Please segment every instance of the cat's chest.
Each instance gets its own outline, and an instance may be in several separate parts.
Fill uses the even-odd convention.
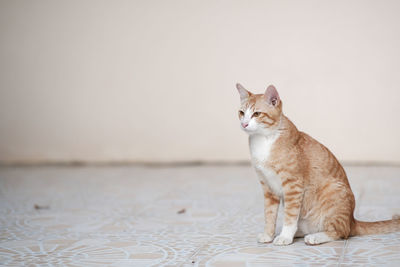
[[[249,144],[251,157],[254,164],[263,164],[270,158],[272,150],[278,136],[276,135],[269,137],[268,137],[261,135],[253,135],[249,137]]]
[[[268,167],[267,161],[270,159],[271,155],[272,149],[278,137],[279,136],[273,136],[268,138],[264,136],[260,135],[254,135],[250,136],[249,143],[251,156],[253,165],[259,174],[259,179],[265,183],[269,185],[270,189],[278,196],[282,196],[282,184],[281,179],[277,173],[273,169]]]

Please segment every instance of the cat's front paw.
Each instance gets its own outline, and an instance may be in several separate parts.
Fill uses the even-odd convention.
[[[265,233],[261,233],[259,234],[257,239],[259,243],[269,243],[273,241],[273,237],[272,237]]]
[[[273,242],[274,245],[282,246],[284,245],[288,245],[292,243],[293,243],[293,238],[287,237],[283,235],[280,235],[276,237]]]

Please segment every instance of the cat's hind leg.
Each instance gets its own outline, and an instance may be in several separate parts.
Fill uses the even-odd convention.
[[[325,223],[324,231],[316,232],[305,235],[304,240],[307,245],[316,245],[337,240],[343,238],[347,238],[349,235],[349,226],[348,217],[342,216],[335,217],[329,217]]]
[[[309,220],[304,219],[300,218],[298,222],[298,228],[296,232],[294,237],[297,238],[301,238],[309,234],[318,232],[321,230],[318,230],[315,226],[311,225]]]
[[[340,236],[335,232],[319,232],[317,233],[309,234],[304,237],[304,240],[307,245],[316,245],[324,243],[329,242],[340,239]]]

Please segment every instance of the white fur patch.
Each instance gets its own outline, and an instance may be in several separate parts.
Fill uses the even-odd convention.
[[[252,110],[248,108],[249,109],[246,109],[243,119],[243,121],[248,123],[251,119],[251,117],[253,113],[253,112]]]
[[[259,177],[263,182],[268,184],[271,189],[277,196],[282,196],[283,193],[282,188],[282,183],[280,178],[274,170],[265,167],[265,162],[269,159],[272,147],[275,142],[280,134],[276,133],[271,135],[267,136],[259,134],[250,135],[249,140],[250,152],[253,164],[256,169],[261,172],[263,177]]]
[[[297,230],[297,223],[290,225],[283,225],[282,230],[280,235],[281,235],[285,237],[294,239],[293,238]]]
[[[292,243],[293,241],[293,239],[297,230],[297,223],[290,225],[283,225],[283,227],[281,233],[273,240],[274,245],[288,245]]]
[[[305,236],[304,239],[305,243],[310,245],[314,245],[329,242],[334,240],[333,238],[328,236],[325,232],[318,232],[320,233],[310,234]]]

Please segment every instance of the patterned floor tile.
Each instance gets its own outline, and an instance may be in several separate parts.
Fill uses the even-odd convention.
[[[271,244],[257,244],[256,235],[263,230],[263,204],[261,191],[253,170],[248,166],[216,166],[165,168],[154,168],[126,166],[112,167],[0,167],[0,265],[98,266],[102,265],[117,266],[302,266],[375,265],[400,266],[400,233],[376,236],[358,237],[316,246],[305,246],[303,239],[296,239],[294,244],[286,247],[276,247]],[[400,213],[400,168],[390,167],[354,167],[347,166],[346,170],[357,199],[356,217],[365,220],[388,219],[395,213]],[[278,229],[282,224],[282,213],[278,219]]]

